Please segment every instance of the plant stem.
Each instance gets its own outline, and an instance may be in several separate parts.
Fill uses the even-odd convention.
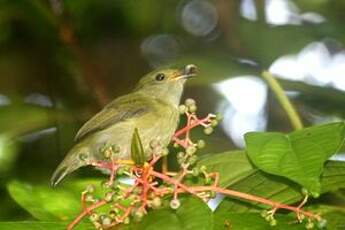
[[[288,205],[274,201],[261,197],[241,192],[233,190],[221,188],[217,186],[188,186],[173,178],[171,178],[163,174],[159,173],[155,171],[150,171],[151,175],[160,178],[168,183],[175,185],[175,190],[177,189],[179,193],[187,192],[191,194],[195,195],[200,198],[198,195],[198,192],[211,191],[234,197],[240,198],[246,200],[252,201],[267,205],[277,210],[282,209],[289,210],[297,214],[298,217],[301,214],[306,215],[304,216],[319,220],[322,218],[320,216],[311,212],[306,211],[302,210],[300,206],[296,207]]]
[[[291,124],[295,130],[298,130],[303,128],[303,124],[302,123],[299,115],[287,96],[286,95],[282,87],[281,86],[271,73],[267,71],[263,71],[262,73],[262,77],[266,80],[269,86],[276,96],[279,102],[287,114],[290,120]]]
[[[100,200],[100,201],[85,209],[67,226],[67,230],[71,230],[81,221],[84,216],[88,215],[91,211],[100,207],[106,204],[107,202],[104,200]]]
[[[202,191],[212,191],[226,195],[241,198],[245,200],[253,201],[267,205],[277,210],[280,209],[284,209],[289,210],[296,213],[297,214],[303,214],[307,217],[314,218],[312,219],[320,220],[321,218],[320,216],[311,212],[305,211],[300,208],[302,207],[296,207],[284,204],[277,202],[261,197],[233,190],[225,189],[219,187],[213,186],[198,186],[194,187],[189,188],[195,192]]]

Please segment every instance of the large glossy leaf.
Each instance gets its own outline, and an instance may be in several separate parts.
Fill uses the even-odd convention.
[[[67,184],[58,188],[51,188],[48,184],[44,185],[32,185],[17,181],[10,182],[7,187],[11,197],[34,217],[40,220],[46,221],[71,220],[80,212],[80,195],[87,185],[91,183],[97,183],[93,180],[89,180],[85,181],[80,181]]]
[[[264,173],[260,171],[256,171],[250,176],[230,186],[231,189],[263,197],[286,204],[294,204],[303,198],[303,196],[298,185],[286,179]],[[326,163],[324,171],[321,178],[321,194],[336,190],[345,187],[345,162],[330,161]],[[224,209],[229,212],[241,212],[256,211],[262,208],[267,208],[267,206],[262,205],[258,205],[241,200],[238,200],[231,197],[227,197],[222,202],[217,209],[217,211]]]
[[[207,166],[209,171],[218,171],[220,174],[220,186],[239,191],[249,193],[255,195],[264,197],[287,204],[291,204],[301,200],[303,196],[299,185],[285,178],[268,174],[254,168],[244,152],[238,151],[232,151],[218,154],[209,155],[201,159],[198,164]],[[330,161],[325,164],[325,168],[321,178],[321,194],[336,190],[345,187],[345,162]],[[228,197],[219,205],[227,209],[230,212],[245,212],[249,210],[257,210],[258,206],[254,205],[242,200],[238,200],[232,197]],[[264,205],[259,208],[265,207]]]
[[[207,230],[212,229],[213,223],[213,218],[212,213],[208,206],[204,202],[196,198],[190,197],[188,198],[181,199],[181,205],[176,211],[168,207],[158,210],[151,211],[142,221],[138,223],[134,223],[128,226],[124,225],[121,229],[132,230],[162,230],[160,229],[169,230]]]
[[[251,175],[255,171],[254,167],[250,162],[245,152],[243,151],[230,151],[216,154],[212,154],[205,156],[198,161],[198,166],[205,165],[209,172],[219,172],[220,176],[220,187],[227,187]]]
[[[320,176],[323,170],[323,164],[329,157],[336,153],[338,149],[342,146],[345,135],[345,127],[343,122],[339,122],[324,125],[316,126],[293,132],[287,135],[280,133],[271,132],[264,133],[252,132],[245,134],[246,148],[247,152],[250,158],[255,165],[262,170],[271,174],[282,176],[300,184],[313,194],[317,196],[320,192],[321,188],[320,183]]]

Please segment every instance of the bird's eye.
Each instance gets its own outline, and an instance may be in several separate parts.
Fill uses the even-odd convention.
[[[165,79],[165,75],[162,73],[158,73],[155,78],[157,81],[161,81]]]

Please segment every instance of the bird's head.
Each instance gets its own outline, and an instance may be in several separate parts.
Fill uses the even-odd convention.
[[[142,77],[136,86],[134,90],[139,91],[144,94],[152,97],[161,99],[173,104],[174,106],[178,106],[183,91],[183,87],[186,80],[196,75],[197,71],[197,67],[193,64],[189,64],[182,69],[159,69],[149,73]]]

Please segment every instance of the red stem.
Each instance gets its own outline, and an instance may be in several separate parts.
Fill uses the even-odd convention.
[[[98,208],[106,204],[107,202],[105,200],[101,200],[96,203],[84,209],[71,223],[67,226],[67,230],[72,230],[81,220],[81,219],[93,210]]]
[[[209,120],[209,117],[206,117],[206,118],[198,120],[196,120],[196,122],[192,124],[191,123],[188,127],[188,125],[183,128],[179,130],[175,133],[174,137],[178,137],[183,134],[192,129]]]
[[[226,195],[227,195],[240,198],[251,201],[262,203],[272,207],[276,209],[284,209],[292,211],[296,213],[297,214],[301,214],[301,213],[308,217],[320,220],[321,218],[319,215],[309,212],[302,210],[298,207],[290,206],[264,198],[257,196],[245,193],[227,189],[225,189],[215,186],[196,186],[188,187],[185,185],[174,179],[167,176],[154,171],[152,171],[151,174],[156,177],[160,178],[172,184],[176,185],[181,188],[180,189],[179,193],[184,192],[188,192],[194,195],[198,196],[197,192],[212,191]]]

